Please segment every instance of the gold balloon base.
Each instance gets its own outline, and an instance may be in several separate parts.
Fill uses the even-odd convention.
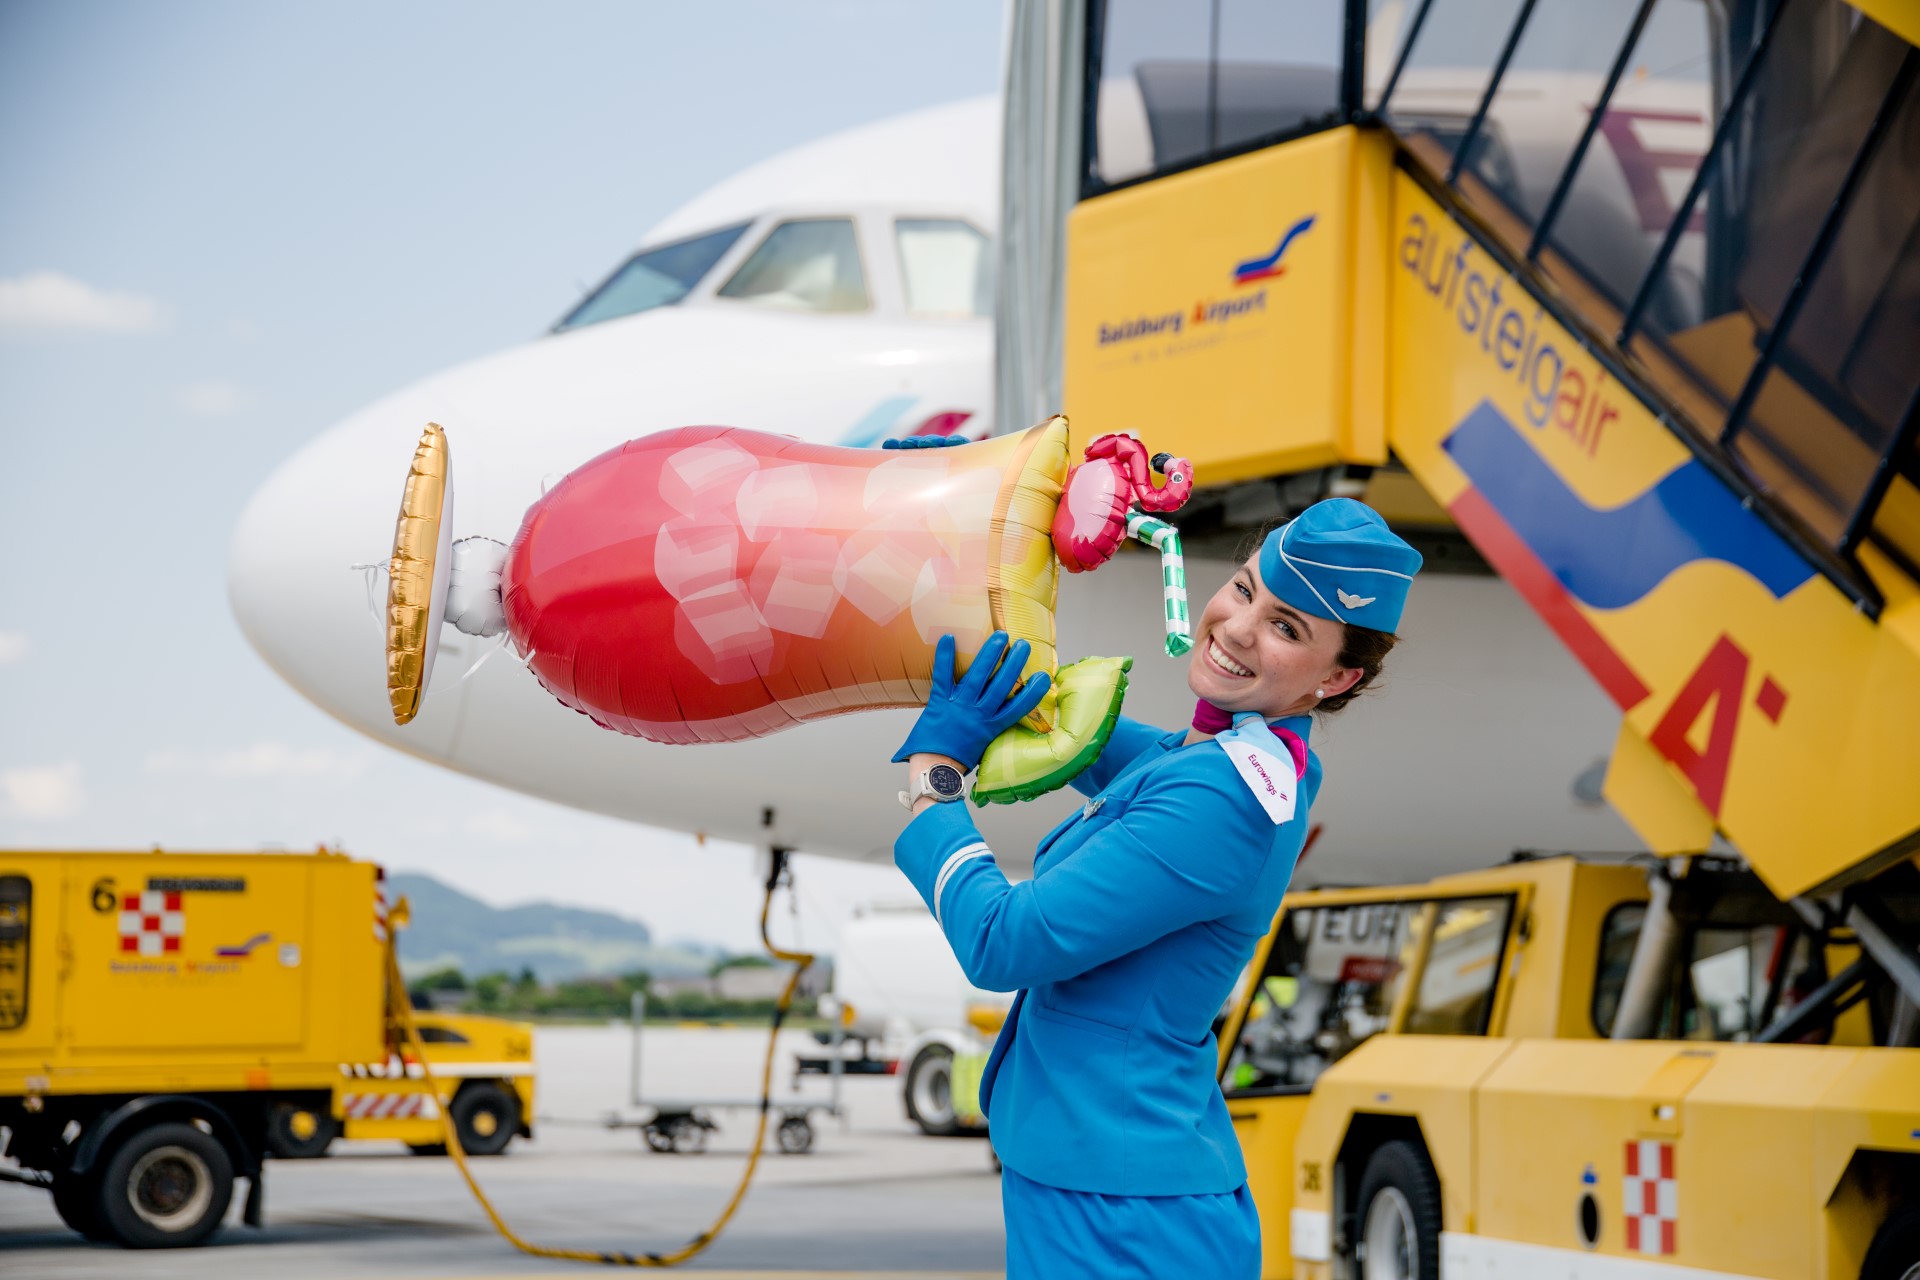
[[[387,684],[395,723],[404,726],[416,716],[430,679],[444,613],[451,562],[452,489],[449,448],[444,430],[431,422],[425,429],[414,454],[395,527],[389,570],[386,639]]]

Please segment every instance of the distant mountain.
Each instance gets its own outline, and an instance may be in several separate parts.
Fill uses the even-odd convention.
[[[606,912],[539,903],[502,909],[487,905],[430,876],[402,872],[387,878],[388,901],[404,895],[411,904],[411,925],[401,932],[399,949],[404,970],[410,976],[455,966],[470,978],[497,971],[515,974],[528,967],[544,982],[647,971],[657,976],[705,975],[712,964],[710,956],[681,945],[657,946],[647,925]]]

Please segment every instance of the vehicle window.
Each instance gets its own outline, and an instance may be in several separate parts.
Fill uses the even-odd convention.
[[[32,882],[26,875],[0,875],[0,1030],[11,1031],[25,1025],[28,1011],[28,962],[30,951],[32,912]]]
[[[638,252],[553,328],[561,332],[677,303],[698,283],[751,225],[745,223]]]
[[[1437,914],[1432,945],[1403,1029],[1409,1034],[1483,1035],[1487,1032],[1512,909],[1512,899],[1502,897],[1443,902]]]
[[[1591,1016],[1596,1031],[1602,1036],[1609,1036],[1618,1010],[1633,952],[1645,918],[1646,908],[1642,902],[1618,905],[1608,913],[1602,924]]]
[[[1678,1035],[1691,1040],[1748,1041],[1819,988],[1829,978],[1822,949],[1812,945],[1804,933],[1779,925],[1768,924],[1754,927],[1701,929],[1693,935]],[[1823,1043],[1832,1036],[1831,1018],[1806,1029],[1797,1039],[1802,1043]]]
[[[1703,1040],[1747,1039],[1760,997],[1755,981],[1755,959],[1748,930],[1703,930],[1694,935],[1694,952],[1687,970],[1692,1004],[1683,1022],[1683,1038]]]
[[[1437,167],[1444,168],[1466,137],[1466,126],[1476,112],[1522,0],[1433,0],[1421,28],[1419,41],[1405,57],[1404,68],[1390,98],[1381,106],[1389,122]],[[1476,166],[1485,143],[1476,141],[1474,152],[1465,158],[1465,165]]]
[[[1511,161],[1488,167],[1493,157],[1477,147],[1470,163],[1476,174],[1498,193],[1509,211],[1531,225],[1542,215],[1558,177],[1590,121],[1591,105],[1640,7],[1639,0],[1542,0],[1534,7],[1487,111],[1487,124],[1499,123],[1525,137],[1525,171],[1516,173]],[[1682,92],[1700,136],[1691,149],[1695,157],[1705,149],[1705,82],[1694,93]],[[1644,244],[1642,265],[1651,258],[1664,222],[1653,228],[1652,241],[1638,225],[1625,233],[1638,245]],[[1608,211],[1625,220],[1627,200],[1617,198]],[[1652,69],[1642,65],[1636,79],[1644,81]],[[1591,194],[1582,190],[1580,207],[1584,209]],[[1673,136],[1672,119],[1662,117]],[[1672,3],[1655,9],[1673,10]]]
[[[1340,102],[1341,8],[1304,0],[1106,0],[1099,25],[1098,82],[1094,100],[1095,144],[1088,171],[1097,184],[1107,185],[1241,150],[1253,143],[1337,119]]]
[[[1861,162],[1850,201],[1833,228],[1831,246],[1810,277],[1796,315],[1785,319],[1773,350],[1774,363],[1742,420],[1730,423],[1734,451],[1748,470],[1834,542],[1840,541],[1854,509],[1869,495],[1920,390],[1920,364],[1913,357],[1920,334],[1920,93],[1911,76],[1893,98],[1876,105],[1883,118],[1878,142]],[[1785,296],[1798,268],[1785,268],[1767,252],[1770,245],[1811,241],[1830,211],[1819,192],[1829,174],[1846,172],[1853,159],[1824,151],[1826,140],[1815,131],[1803,143],[1795,183],[1783,183],[1772,206],[1754,218],[1749,243],[1755,250],[1740,288],[1749,301]],[[1864,30],[1853,39],[1835,85],[1870,94],[1888,62],[1910,64],[1911,47],[1883,29]],[[1754,317],[1763,329],[1773,317],[1760,312]],[[1838,150],[1851,138],[1836,128]]]
[[[987,237],[967,222],[955,219],[899,219],[895,224],[908,313],[926,317],[992,316],[990,243]]]
[[[1689,937],[1684,970],[1663,997],[1657,1035],[1697,1041],[1747,1041],[1820,987],[1828,977],[1823,953],[1802,934],[1779,925],[1695,929]],[[1626,904],[1611,910],[1603,924],[1593,1010],[1594,1027],[1602,1035],[1610,1034],[1646,909],[1644,904]],[[1830,1020],[1803,1033],[1800,1042],[1823,1042],[1832,1032]]]
[[[1235,1091],[1305,1089],[1324,1070],[1387,1025],[1399,987],[1399,978],[1415,944],[1408,921],[1418,915],[1422,904],[1392,903],[1294,909],[1283,918],[1226,1072],[1225,1087]]]
[[[1693,418],[1716,435],[1723,416],[1742,400],[1744,386],[1767,350],[1776,362],[1739,421],[1728,423],[1732,451],[1745,472],[1829,542],[1840,543],[1853,508],[1868,491],[1913,389],[1912,362],[1884,355],[1913,333],[1906,302],[1913,277],[1900,263],[1913,258],[1912,140],[1920,115],[1911,115],[1912,94],[1890,102],[1909,48],[1900,38],[1835,1],[1787,6],[1730,141],[1713,156],[1693,219],[1701,228],[1701,250],[1690,259],[1677,252],[1646,285],[1647,305],[1629,345],[1657,383],[1694,404]],[[1797,319],[1784,310],[1835,205],[1852,192]]]
[[[422,1026],[417,1029],[422,1043],[462,1045],[469,1044],[470,1040],[461,1033],[449,1028],[433,1026]]]
[[[1550,236],[1551,245],[1617,306],[1625,307],[1651,264],[1707,151],[1715,123],[1714,77],[1736,78],[1744,66],[1744,48],[1722,45],[1712,28],[1710,8],[1698,0],[1659,0],[1645,25],[1571,184]],[[1651,302],[1663,324],[1686,326],[1700,320],[1707,242],[1702,208],[1697,206],[1680,232],[1666,279]],[[1583,104],[1568,123],[1583,128],[1588,108]],[[1544,171],[1552,181],[1561,177],[1558,158]],[[1620,43],[1616,36],[1603,50],[1610,59]],[[1715,51],[1724,47],[1729,62],[1717,66]]]
[[[718,292],[719,296],[790,310],[814,312],[849,312],[866,310],[870,304],[861,265],[854,224],[850,219],[807,219],[780,223]]]

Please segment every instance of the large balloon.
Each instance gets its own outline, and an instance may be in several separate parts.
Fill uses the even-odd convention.
[[[1191,469],[1156,459],[1170,477],[1162,489],[1145,479],[1145,449],[1129,437],[1102,437],[1081,467],[1070,468],[1064,417],[1034,428],[974,444],[878,451],[830,446],[728,427],[692,427],[655,434],[612,449],[568,474],[529,509],[510,548],[472,538],[442,549],[451,512],[429,526],[421,509],[438,496],[420,472],[451,468],[443,433],[430,426],[417,453],[396,537],[389,631],[389,682],[398,721],[409,719],[437,629],[420,611],[430,580],[451,623],[479,635],[505,630],[535,676],[562,703],[617,731],[664,743],[731,742],[847,711],[925,703],[937,638],[954,634],[963,663],[995,629],[1030,642],[1027,674],[1049,672],[1057,686],[1023,724],[994,742],[975,790],[981,800],[1023,798],[1062,784],[1099,753],[1125,690],[1127,659],[1091,659],[1060,668],[1055,647],[1056,547],[1075,571],[1104,562],[1125,534],[1129,504],[1168,510],[1186,498]]]

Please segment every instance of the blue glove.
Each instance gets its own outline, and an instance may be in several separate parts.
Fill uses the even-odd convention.
[[[880,447],[884,450],[935,448],[963,445],[970,442],[966,437],[958,435],[928,435],[883,440]]]
[[[893,761],[900,762],[921,751],[955,758],[969,770],[977,767],[990,741],[1034,710],[1051,686],[1051,678],[1041,671],[1015,690],[1031,649],[1025,639],[1009,644],[1006,632],[996,631],[987,639],[957,687],[954,680],[956,646],[952,634],[938,640],[932,676],[933,686],[927,705]]]

